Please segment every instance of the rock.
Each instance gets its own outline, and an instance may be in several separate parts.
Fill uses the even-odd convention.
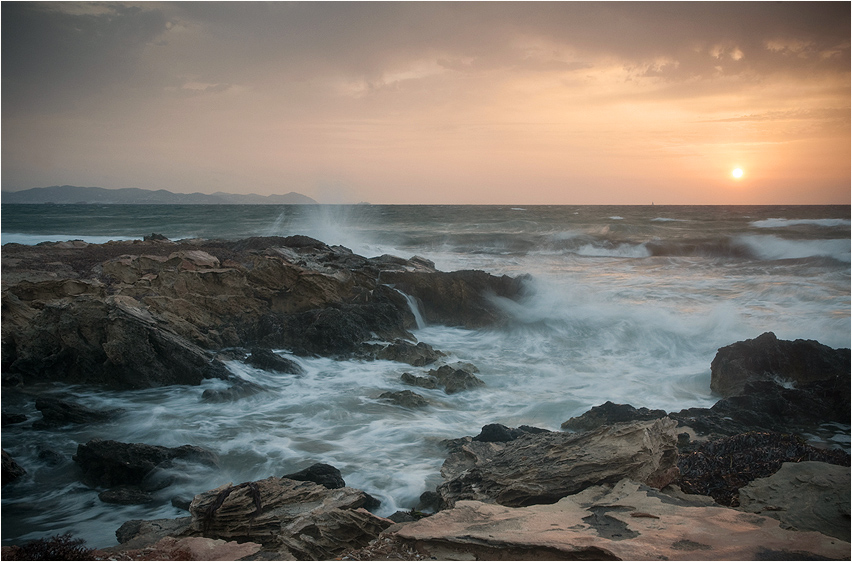
[[[785,462],[776,473],[768,477],[755,479],[739,490],[739,509],[747,512],[763,514],[779,520],[783,528],[804,531],[816,531],[847,541],[850,537],[850,468],[818,462]]]
[[[391,392],[384,392],[379,397],[380,399],[387,400],[396,405],[408,408],[421,408],[429,405],[429,401],[423,397],[409,390],[403,390],[405,391]]]
[[[423,317],[429,323],[476,328],[492,325],[504,317],[494,302],[495,297],[516,300],[522,296],[526,276],[513,278],[507,276],[497,277],[482,271],[431,272],[409,271],[383,271],[379,277],[380,282],[390,284],[406,294],[419,299],[423,306]]]
[[[434,349],[429,345],[423,342],[416,343],[416,345],[403,340],[396,340],[395,342],[379,350],[376,356],[377,359],[401,362],[414,366],[425,366],[433,363],[446,354]]]
[[[439,384],[437,379],[435,377],[431,376],[426,377],[416,376],[409,373],[403,373],[401,376],[401,381],[406,384],[428,389],[437,389]]]
[[[782,529],[774,519],[718,506],[696,505],[667,495],[626,479],[614,484],[591,487],[580,493],[562,498],[555,504],[514,508],[475,501],[461,501],[453,508],[389,531],[391,539],[402,542],[426,557],[444,560],[536,560],[540,559],[563,560],[685,560],[848,559],[850,544],[816,532],[796,532]]]
[[[151,315],[121,299],[114,299],[103,302],[85,296],[72,301],[47,305],[34,321],[23,339],[17,342],[17,358],[10,367],[21,373],[25,380],[40,382],[51,380],[82,384],[97,384],[116,389],[135,389],[177,384],[199,384],[204,378],[231,378],[229,371],[220,362],[212,362],[202,350],[173,333],[160,327]]]
[[[522,426],[518,428],[512,428],[499,424],[489,424],[482,427],[481,433],[471,439],[472,441],[487,442],[506,442],[511,441],[528,433],[548,433],[548,430],[545,430],[528,426]]]
[[[27,472],[11,457],[7,451],[2,450],[2,485],[4,486],[15,481]]]
[[[2,415],[2,426],[12,425],[22,423],[27,420],[26,415],[18,413],[9,413],[3,410]]]
[[[459,500],[474,499],[513,507],[556,502],[561,498],[578,492],[588,487],[629,478],[661,488],[672,482],[677,475],[676,422],[665,418],[660,420],[618,424],[579,434],[555,432],[525,434],[505,443],[462,440],[444,463],[440,472],[446,481],[437,487],[443,507],[451,507]]]
[[[313,483],[273,477],[264,480],[233,486],[225,486],[196,496],[189,509],[193,517],[190,533],[211,538],[256,542],[263,545],[265,550],[271,550],[300,559],[320,560],[331,559],[345,550],[365,546],[393,522],[378,517],[361,508],[368,502],[368,496],[361,491],[346,487],[332,490]]]
[[[143,238],[144,241],[169,241],[169,239],[165,236],[161,234],[157,233],[153,233],[150,235],[145,235]]]
[[[483,381],[468,371],[462,369],[458,369],[445,365],[437,369],[429,370],[428,375],[436,380],[438,385],[443,387],[447,394],[453,394],[461,391],[480,387],[486,385]]]
[[[573,417],[561,424],[562,430],[585,431],[593,430],[601,426],[630,421],[647,421],[666,417],[667,413],[662,410],[650,410],[644,407],[637,409],[627,404],[615,404],[608,401],[601,405],[593,407],[579,417]]]
[[[119,486],[100,493],[98,496],[102,502],[123,505],[130,505],[145,504],[154,500],[151,494],[142,490],[137,486]]]
[[[287,374],[304,374],[304,371],[300,365],[294,361],[276,354],[271,349],[253,348],[250,355],[246,360],[246,363],[254,367],[265,370],[281,372]]]
[[[90,485],[107,487],[109,488],[124,485],[141,485],[146,477],[156,469],[168,467],[172,461],[177,460],[197,463],[213,467],[218,466],[218,457],[214,453],[199,447],[188,445],[172,448],[136,443],[129,444],[108,440],[94,439],[85,444],[79,444],[73,459],[83,471],[83,481]]]
[[[114,409],[106,411],[98,411],[76,404],[47,396],[43,396],[36,399],[35,406],[42,414],[43,418],[33,423],[33,427],[38,429],[73,424],[97,423],[108,420],[122,413],[122,409]]]
[[[207,389],[202,392],[202,401],[206,402],[215,403],[230,402],[255,395],[267,390],[259,384],[242,379],[234,378],[232,386],[225,389]]]
[[[300,471],[283,476],[283,478],[287,478],[292,480],[312,482],[323,486],[329,489],[336,489],[345,487],[345,482],[339,470],[331,465],[321,463],[317,463]]]
[[[105,552],[114,552],[121,555],[121,560],[175,560],[198,561],[224,561],[249,559],[261,550],[261,545],[249,542],[226,541],[199,537],[164,537],[154,544],[137,549],[125,549],[121,550],[109,549]]]
[[[189,527],[192,521],[191,516],[175,519],[143,520],[131,520],[124,523],[116,530],[115,534],[118,541],[125,548],[140,548],[154,543],[167,536],[178,536],[184,533]]]
[[[719,349],[711,364],[711,389],[725,397],[733,396],[741,393],[746,383],[752,381],[768,380],[799,384],[838,378],[844,380],[848,389],[850,378],[850,349],[834,349],[812,340],[798,340],[792,341],[778,340],[774,333],[767,332],[754,339],[742,341]]]
[[[850,465],[849,454],[839,450],[818,449],[807,444],[800,438],[790,435],[765,432],[751,432],[700,444],[695,451],[680,454],[677,463],[681,474],[678,483],[686,493],[710,495],[718,504],[735,507],[739,505],[738,490],[755,479],[768,476],[776,472],[784,462],[810,460],[846,466]]]

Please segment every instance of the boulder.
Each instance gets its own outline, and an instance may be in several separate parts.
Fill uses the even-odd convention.
[[[26,474],[26,470],[21,467],[11,456],[7,451],[2,450],[2,485],[4,486],[16,480],[25,474]]]
[[[718,506],[712,507],[669,496],[627,479],[616,483],[591,487],[580,493],[562,498],[554,504],[514,508],[477,501],[459,501],[454,508],[389,531],[388,538],[426,558],[452,560],[765,560],[849,559],[850,543],[815,532],[799,532],[782,529],[774,519]],[[358,560],[357,551],[351,558]]]
[[[423,397],[409,390],[403,390],[405,391],[391,392],[384,392],[379,397],[380,399],[389,401],[396,405],[408,408],[421,408],[429,405],[429,401]]]
[[[770,476],[756,479],[739,490],[739,510],[762,514],[779,520],[783,528],[804,531],[816,531],[847,541],[850,537],[850,467],[810,461],[784,463],[776,473]]]
[[[297,472],[282,476],[292,480],[312,482],[323,486],[329,489],[336,489],[345,487],[345,482],[339,470],[333,466],[323,463],[315,463],[309,467]]]
[[[142,520],[131,520],[124,523],[115,531],[116,539],[125,549],[140,548],[155,543],[166,536],[180,536],[188,530],[192,521],[191,516],[174,519]]]
[[[137,486],[119,486],[100,493],[98,496],[101,501],[105,503],[124,505],[135,505],[149,503],[153,500],[153,496],[148,492],[144,491]]]
[[[850,378],[850,349],[834,349],[812,340],[798,340],[792,341],[778,340],[773,332],[767,332],[754,339],[742,341],[719,349],[711,364],[711,389],[725,397],[741,394],[747,382],[766,380],[790,383],[797,385],[807,383],[838,378],[842,380],[848,390]]]
[[[109,488],[124,485],[142,485],[147,477],[158,468],[166,468],[175,460],[197,463],[213,467],[218,466],[218,458],[216,454],[200,447],[189,445],[172,448],[136,443],[125,443],[109,440],[94,439],[84,444],[79,444],[73,459],[83,471],[83,481],[89,485]]]
[[[751,432],[699,444],[696,450],[680,454],[677,463],[680,472],[679,485],[686,493],[710,495],[718,504],[735,507],[739,505],[739,490],[753,480],[769,476],[774,473],[786,462],[817,461],[846,466],[850,466],[850,455],[844,451],[820,449],[807,445],[802,439],[792,435],[766,432]]]
[[[397,340],[391,344],[384,347],[377,352],[376,359],[401,362],[414,366],[423,366],[431,364],[446,355],[423,342],[415,344],[402,340]]]
[[[501,424],[489,424],[482,427],[481,433],[471,439],[472,441],[487,442],[494,442],[498,443],[511,441],[529,433],[548,433],[548,430],[527,426],[521,426],[517,428],[510,428]]]
[[[493,299],[502,298],[516,300],[522,296],[527,276],[512,278],[507,276],[497,277],[482,271],[431,272],[415,271],[396,271],[382,271],[379,277],[380,282],[390,284],[407,295],[417,298],[422,303],[424,321],[429,323],[476,328],[492,325],[502,320],[503,315]]]
[[[512,507],[551,503],[591,486],[616,482],[626,477],[660,488],[672,482],[677,475],[676,422],[667,418],[659,420],[618,424],[583,433],[573,434],[558,432],[528,433],[507,442],[481,442],[468,438],[453,443],[453,450],[440,470],[445,482],[436,487],[443,507],[451,507],[460,500],[473,500],[493,502]]]
[[[403,373],[400,379],[404,384],[429,389],[437,389],[439,384],[437,379],[432,376],[425,377],[413,375],[409,373]]]
[[[484,382],[469,371],[447,365],[434,369],[430,370],[427,375],[435,379],[438,386],[443,387],[446,394],[453,394],[462,391],[479,387],[484,386]]]
[[[605,425],[630,421],[647,421],[666,417],[667,413],[662,410],[650,410],[644,407],[637,409],[628,404],[615,404],[608,401],[599,406],[595,406],[580,416],[571,418],[560,425],[563,430],[582,431],[589,431]]]
[[[205,378],[230,378],[230,373],[220,362],[211,360],[201,349],[161,326],[148,312],[133,305],[136,301],[124,298],[109,298],[105,301],[81,296],[73,301],[57,301],[45,306],[16,346],[17,358],[11,365],[12,370],[21,373],[25,380],[39,382],[54,380],[68,383],[95,384],[117,389],[136,389],[178,384],[198,384]]]
[[[287,374],[304,374],[304,371],[300,365],[294,361],[276,354],[271,349],[254,348],[245,362],[254,367],[265,370],[281,372]]]
[[[2,426],[12,425],[22,423],[27,420],[26,415],[18,413],[10,413],[2,410]]]
[[[65,401],[54,397],[43,396],[36,399],[35,406],[42,414],[43,418],[33,423],[34,428],[54,427],[72,424],[81,424],[102,422],[115,417],[124,411],[120,409],[115,409],[104,411],[97,411],[81,405]]]
[[[368,503],[368,496],[361,491],[346,487],[331,490],[314,483],[272,477],[267,479],[234,486],[226,486],[197,495],[190,506],[193,520],[188,534],[226,540],[247,541],[262,544],[265,550],[303,560],[330,560],[345,550],[365,546],[393,522],[373,515],[361,507]]]

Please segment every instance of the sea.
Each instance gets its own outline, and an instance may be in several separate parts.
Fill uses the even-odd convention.
[[[5,545],[69,532],[93,547],[116,545],[115,530],[127,520],[186,517],[171,501],[221,486],[287,474],[321,461],[339,468],[348,486],[363,489],[381,501],[379,516],[417,507],[419,495],[440,483],[440,469],[446,455],[442,440],[477,434],[484,424],[529,425],[559,431],[561,423],[607,401],[675,411],[691,407],[709,407],[719,398],[710,392],[710,364],[719,348],[772,330],[780,339],[812,339],[833,347],[850,347],[850,206],[385,206],[381,205],[239,206],[2,205],[2,243],[24,244],[79,239],[95,243],[161,234],[173,240],[304,234],[368,257],[386,255],[427,257],[442,271],[477,269],[497,275],[530,275],[529,291],[519,302],[502,302],[506,324],[475,330],[421,323],[412,334],[448,355],[448,360],[475,364],[485,387],[446,396],[441,390],[414,389],[432,403],[424,409],[407,409],[378,399],[381,392],[405,390],[399,376],[428,370],[390,361],[338,360],[322,357],[296,357],[285,349],[275,350],[305,368],[302,377],[266,372],[233,360],[226,365],[236,375],[271,390],[224,405],[201,402],[202,391],[223,386],[222,382],[131,391],[53,385],[50,390],[91,408],[125,410],[112,423],[47,430],[31,428],[40,416],[29,397],[4,392],[3,409],[26,413],[29,421],[2,429],[2,446],[29,472],[22,480],[2,489],[2,540]],[[218,470],[186,464],[156,476],[174,481],[147,505],[121,506],[100,502],[97,490],[83,485],[71,457],[79,444],[94,438],[168,446],[195,445],[213,450],[221,457]],[[830,425],[812,439],[823,446],[850,449],[849,426]]]

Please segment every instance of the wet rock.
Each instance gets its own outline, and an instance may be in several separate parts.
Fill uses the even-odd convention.
[[[345,487],[345,482],[339,470],[333,466],[323,463],[317,463],[300,471],[283,476],[283,478],[287,478],[292,480],[312,482],[323,486],[329,489],[336,489]]]
[[[33,427],[38,429],[73,424],[81,424],[102,422],[117,416],[124,411],[120,409],[114,409],[106,411],[97,411],[81,405],[65,401],[54,397],[43,396],[36,399],[35,406],[42,414],[43,418],[33,423]]]
[[[481,442],[468,438],[455,443],[453,451],[442,466],[441,473],[445,480],[437,489],[443,507],[450,507],[460,500],[472,499],[514,506],[554,503],[561,498],[578,492],[590,486],[631,478],[660,488],[670,483],[677,476],[676,423],[669,418],[659,420],[618,424],[579,434],[556,432],[528,433],[507,442]]]
[[[408,408],[421,408],[429,405],[429,401],[423,397],[409,390],[405,390],[403,391],[382,393],[379,397],[380,399],[387,400],[396,405]]]
[[[27,419],[26,415],[18,413],[9,413],[3,410],[2,415],[2,426],[12,425],[25,422]]]
[[[739,490],[739,509],[748,512],[762,514],[779,520],[784,528],[802,531],[817,531],[847,541],[850,537],[850,467],[833,465],[820,462],[804,461],[793,463],[784,463],[774,475],[754,480]]]
[[[131,520],[124,523],[117,529],[115,533],[117,540],[124,549],[135,548],[140,548],[150,545],[167,536],[179,536],[187,531],[192,521],[192,517],[185,517],[174,519],[142,520]],[[106,549],[110,551],[115,549]]]
[[[754,339],[738,342],[719,349],[711,364],[711,389],[725,397],[741,394],[747,382],[767,380],[799,384],[837,378],[842,379],[848,389],[850,377],[850,349],[834,349],[812,340],[798,340],[792,341],[778,340],[774,333],[767,332]]]
[[[161,234],[157,233],[152,233],[151,235],[147,235],[143,236],[143,240],[146,241],[169,241],[169,239],[165,236]]]
[[[452,394],[466,390],[480,387],[486,385],[483,381],[470,372],[463,369],[458,369],[448,365],[445,365],[437,369],[430,370],[427,375],[434,378],[437,382],[437,385],[444,388],[444,391],[448,394]]]
[[[304,371],[300,365],[294,361],[276,354],[271,349],[253,348],[249,357],[245,360],[247,364],[260,369],[279,372],[287,374],[304,374]]]
[[[22,476],[26,474],[26,471],[11,457],[7,451],[2,450],[2,485],[5,486],[5,485],[13,482]]]
[[[390,538],[409,546],[425,557],[447,560],[561,559],[618,560],[686,560],[844,559],[849,557],[849,543],[816,532],[799,532],[782,529],[776,520],[719,506],[711,507],[678,499],[628,480],[591,487],[577,494],[564,497],[554,504],[514,508],[477,501],[461,501],[453,508],[390,531]]]
[[[365,546],[393,523],[389,520],[377,517],[362,508],[369,499],[363,492],[347,487],[331,490],[313,483],[275,477],[234,486],[225,486],[196,496],[190,508],[193,517],[190,534],[226,540],[250,541],[264,545],[265,550],[299,559],[320,560],[331,559],[345,550]]]
[[[98,496],[101,501],[105,503],[124,505],[135,505],[148,503],[154,500],[152,495],[136,486],[119,486],[100,493]]]
[[[410,374],[411,373],[403,373],[401,376],[401,381],[406,384],[428,389],[437,389],[439,384],[437,379],[432,376],[423,377]]]
[[[766,432],[751,432],[699,444],[695,451],[680,454],[677,463],[681,475],[677,482],[685,493],[710,495],[718,504],[735,507],[739,505],[738,490],[755,479],[772,475],[786,462],[817,461],[846,466],[850,466],[850,455],[842,451],[819,449],[806,444],[802,439],[792,435]]]
[[[582,431],[588,431],[606,425],[630,421],[645,421],[663,418],[668,414],[662,410],[650,410],[644,407],[637,409],[628,404],[615,404],[608,401],[601,405],[593,407],[580,416],[571,418],[560,425],[563,430]]]
[[[213,467],[218,466],[218,457],[214,453],[199,447],[188,445],[172,448],[136,443],[124,443],[108,440],[94,439],[85,444],[79,444],[73,459],[83,471],[83,481],[90,485],[107,487],[109,488],[124,485],[140,485],[153,470],[169,466],[175,460],[197,463]]]
[[[202,392],[202,401],[212,403],[216,403],[231,402],[255,395],[262,392],[267,391],[264,387],[255,383],[241,379],[234,378],[232,385],[225,389],[207,389]]]
[[[414,366],[423,366],[431,364],[446,355],[423,342],[415,344],[402,340],[398,340],[393,343],[380,349],[376,355],[376,359],[395,361],[405,363]]]
[[[529,433],[548,433],[548,430],[526,426],[521,426],[518,428],[512,428],[499,424],[489,424],[482,427],[481,433],[471,439],[472,441],[487,442],[508,442]]]
[[[495,303],[495,298],[518,300],[523,293],[525,277],[512,278],[507,276],[497,277],[482,271],[433,272],[383,271],[379,278],[381,282],[391,284],[404,293],[419,299],[423,306],[423,317],[428,323],[478,328],[499,322],[504,317]]]
[[[177,384],[199,384],[204,378],[230,378],[230,374],[221,363],[211,361],[201,349],[173,333],[160,327],[152,316],[126,299],[108,299],[104,301],[82,297],[73,301],[52,303],[44,307],[17,345],[17,358],[11,366],[27,380],[38,382],[54,380],[70,383],[95,384],[118,389],[135,389]]]

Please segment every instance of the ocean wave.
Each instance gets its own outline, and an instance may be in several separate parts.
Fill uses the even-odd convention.
[[[662,217],[659,217],[651,219],[651,222],[689,222],[685,219],[668,218]]]
[[[846,239],[798,240],[790,240],[768,235],[744,235],[737,237],[737,242],[749,248],[758,258],[767,260],[798,259],[820,257],[826,257],[848,263],[850,262],[850,241]]]
[[[829,228],[834,227],[850,226],[850,219],[796,219],[770,218],[751,222],[750,225],[757,228],[781,228],[800,225],[809,225]]]

